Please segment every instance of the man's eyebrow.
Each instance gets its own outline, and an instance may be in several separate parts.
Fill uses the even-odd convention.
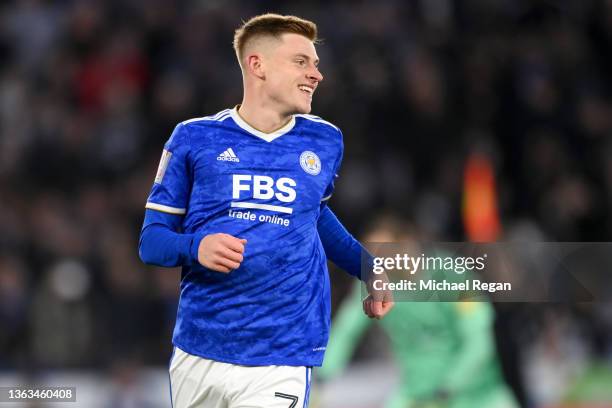
[[[295,54],[294,57],[301,57],[307,60],[311,60],[311,56],[310,58],[308,55],[301,53],[297,53],[299,54]],[[314,64],[317,65],[319,64],[319,60],[318,58],[314,60]]]

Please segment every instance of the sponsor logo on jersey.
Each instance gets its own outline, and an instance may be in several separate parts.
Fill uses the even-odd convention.
[[[240,162],[239,158],[236,155],[231,147],[230,147],[218,156],[217,159],[219,161],[223,161]]]
[[[256,214],[250,210],[263,210],[277,213],[288,214],[293,214],[293,208],[282,205],[275,205],[261,202],[275,199],[283,203],[291,203],[295,201],[297,194],[295,188],[297,185],[296,181],[287,177],[282,177],[277,179],[267,176],[260,175],[234,174],[232,177],[232,199],[237,200],[230,203],[230,209],[228,213],[230,217],[252,222],[257,221],[264,223],[274,224],[285,227],[289,227],[291,223],[290,219],[276,214],[262,213]],[[251,199],[248,201],[239,201],[243,198]]]
[[[310,151],[304,151],[300,156],[299,161],[302,168],[306,173],[313,175],[318,175],[321,170],[321,162],[318,156],[314,152]]]
[[[280,206],[258,203],[257,200],[269,200],[274,198],[284,203],[290,203],[296,200],[296,190],[293,188],[298,185],[293,179],[286,177],[282,177],[276,180],[269,176],[257,175],[246,175],[234,174],[232,177],[232,197],[235,201],[241,198],[241,192],[251,192],[250,195],[255,202],[232,202],[231,207],[250,208],[255,208],[292,214],[293,209],[289,207]]]

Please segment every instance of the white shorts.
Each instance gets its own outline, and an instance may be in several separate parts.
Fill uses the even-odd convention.
[[[277,366],[244,366],[214,361],[189,354],[175,347],[170,364],[170,387],[172,404],[173,408],[302,408],[308,407],[308,400],[311,376],[311,367]]]

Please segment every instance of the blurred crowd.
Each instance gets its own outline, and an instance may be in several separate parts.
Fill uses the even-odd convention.
[[[612,0],[465,0],[301,1],[293,2],[129,0],[115,1],[23,0],[0,3],[0,319],[0,369],[91,367],[109,369],[131,364],[166,364],[170,354],[170,340],[178,294],[179,271],[144,266],[137,258],[137,242],[146,200],[164,143],[178,122],[228,109],[241,101],[242,81],[231,43],[235,27],[251,16],[269,11],[297,15],[316,21],[323,41],[318,47],[324,79],[313,102],[313,113],[338,125],[345,134],[345,157],[331,207],[357,236],[366,228],[365,221],[384,211],[408,219],[441,242],[465,240],[460,216],[463,166],[468,153],[481,150],[494,160],[505,237],[556,241],[609,241],[612,231],[612,59]],[[335,305],[348,285],[348,278],[333,272]]]

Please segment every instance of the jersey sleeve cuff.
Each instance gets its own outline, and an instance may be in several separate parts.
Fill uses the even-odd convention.
[[[184,208],[178,208],[150,202],[146,202],[145,208],[155,210],[166,213],[178,215],[182,215],[186,214],[186,209]]]
[[[202,240],[206,235],[205,233],[200,232],[193,234],[193,235],[190,248],[191,262],[192,265],[196,265],[200,264],[199,261],[199,249],[200,243]]]

